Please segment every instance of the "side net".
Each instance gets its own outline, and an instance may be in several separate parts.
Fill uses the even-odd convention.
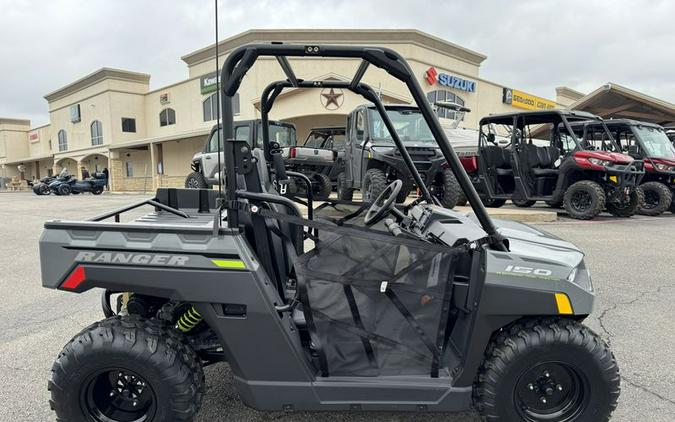
[[[320,356],[319,360],[323,376],[429,375],[435,377],[442,371],[441,356],[447,321],[453,273],[458,251],[420,242],[404,241],[391,236],[371,235],[364,231],[363,235],[324,233],[314,250],[299,257],[295,266],[303,309],[312,341]]]

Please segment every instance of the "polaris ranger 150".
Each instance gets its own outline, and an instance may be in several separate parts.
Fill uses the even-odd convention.
[[[584,112],[561,110],[546,110],[503,114],[484,117],[480,122],[479,146],[476,171],[471,175],[485,205],[499,207],[510,199],[519,206],[531,206],[537,201],[545,201],[554,206],[563,205],[570,217],[578,219],[591,219],[605,209],[614,215],[624,217],[633,215],[643,201],[643,195],[638,186],[644,171],[642,161],[621,153],[620,149],[598,117]],[[605,134],[595,139],[573,132],[571,123],[588,120],[597,121]],[[497,134],[508,135],[510,142],[506,144],[496,142]]]
[[[222,143],[218,146],[218,125],[214,125],[201,152],[195,154],[192,159],[191,168],[193,172],[186,177],[185,187],[194,189],[209,188],[217,184],[219,175],[218,168],[219,161],[218,152],[220,150],[220,164],[224,161]],[[262,133],[260,119],[257,120],[247,120],[235,122],[235,135],[236,139],[245,141],[253,147],[261,147]],[[296,145],[296,130],[292,124],[276,121],[270,121],[270,135],[272,140],[278,142],[282,148]]]
[[[361,190],[364,201],[369,202],[378,197],[392,181],[399,179],[404,183],[397,201],[402,203],[410,192],[418,186],[408,170],[400,152],[395,146],[390,133],[375,107],[364,105],[357,108],[348,115],[344,173],[339,174],[337,184],[338,198],[344,200],[352,200],[354,190]],[[436,145],[431,131],[419,109],[413,106],[397,105],[386,105],[385,108],[424,183],[431,191],[433,196],[439,199],[442,205],[448,208],[454,207],[460,198],[461,190],[440,149]]]
[[[661,126],[655,124],[626,119],[613,119],[604,121],[611,134],[619,145],[622,152],[644,162],[645,175],[642,179],[640,187],[644,194],[644,204],[638,209],[639,214],[654,216],[661,214],[668,210],[675,212],[675,207],[672,201],[675,188],[675,149]],[[576,133],[580,133],[585,127],[587,135],[599,132],[603,134],[603,129],[596,120],[572,125]]]
[[[152,205],[156,212],[129,223],[107,222],[135,206],[115,210],[88,221],[48,221],[39,243],[43,286],[78,293],[102,287],[105,319],[82,330],[66,345],[54,363],[49,384],[52,406],[59,421],[167,421],[192,420],[206,392],[202,365],[225,361],[230,365],[236,390],[244,403],[258,410],[359,412],[366,411],[450,412],[474,408],[490,421],[607,421],[617,404],[620,380],[617,364],[606,342],[581,323],[593,309],[594,291],[583,253],[574,245],[522,224],[490,219],[407,62],[394,50],[364,46],[286,45],[277,43],[242,46],[229,52],[221,73],[225,185],[224,198],[215,190],[159,189],[155,198],[135,205]],[[295,202],[275,190],[287,180],[277,143],[272,143],[264,122],[262,150],[236,138],[232,99],[247,72],[258,58],[277,58],[288,79],[270,84],[261,97],[263,123],[275,98],[285,89],[347,89],[372,102],[392,136],[390,147],[397,149],[421,191],[421,197],[404,208],[395,206],[403,184],[395,179],[369,204],[330,200],[303,215]],[[442,155],[462,187],[475,214],[474,218],[437,206],[375,90],[361,81],[370,65],[382,69],[407,86]],[[297,80],[288,57],[361,59],[351,82]],[[121,293],[121,300],[111,307],[111,296]],[[338,222],[327,214],[346,213]]]

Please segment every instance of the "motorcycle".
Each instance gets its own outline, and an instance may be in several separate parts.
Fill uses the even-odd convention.
[[[53,176],[48,176],[43,178],[37,183],[33,184],[32,187],[33,192],[37,195],[48,195],[52,192],[48,186],[57,178]]]
[[[95,195],[100,195],[103,191],[107,182],[105,174],[101,173],[94,173],[92,177],[83,180],[79,180],[71,176],[53,182],[48,186],[56,195],[63,195],[76,194],[89,192]]]

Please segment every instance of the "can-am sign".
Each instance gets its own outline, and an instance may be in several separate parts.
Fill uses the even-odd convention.
[[[429,85],[433,85],[436,84],[468,92],[475,92],[476,88],[476,82],[443,73],[438,73],[434,67],[430,67],[425,73],[425,77],[424,78]]]
[[[201,76],[200,81],[200,90],[201,94],[206,94],[217,91],[218,81],[220,78],[219,72],[212,72],[208,74]]]

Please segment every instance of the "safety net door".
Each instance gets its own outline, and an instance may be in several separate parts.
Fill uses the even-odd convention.
[[[441,358],[450,304],[453,272],[458,250],[441,246],[364,231],[359,234],[340,235],[332,234],[318,243],[314,250],[300,257],[296,263],[299,291],[312,342],[319,356],[319,365],[323,376],[429,375],[436,378],[442,368]]]

